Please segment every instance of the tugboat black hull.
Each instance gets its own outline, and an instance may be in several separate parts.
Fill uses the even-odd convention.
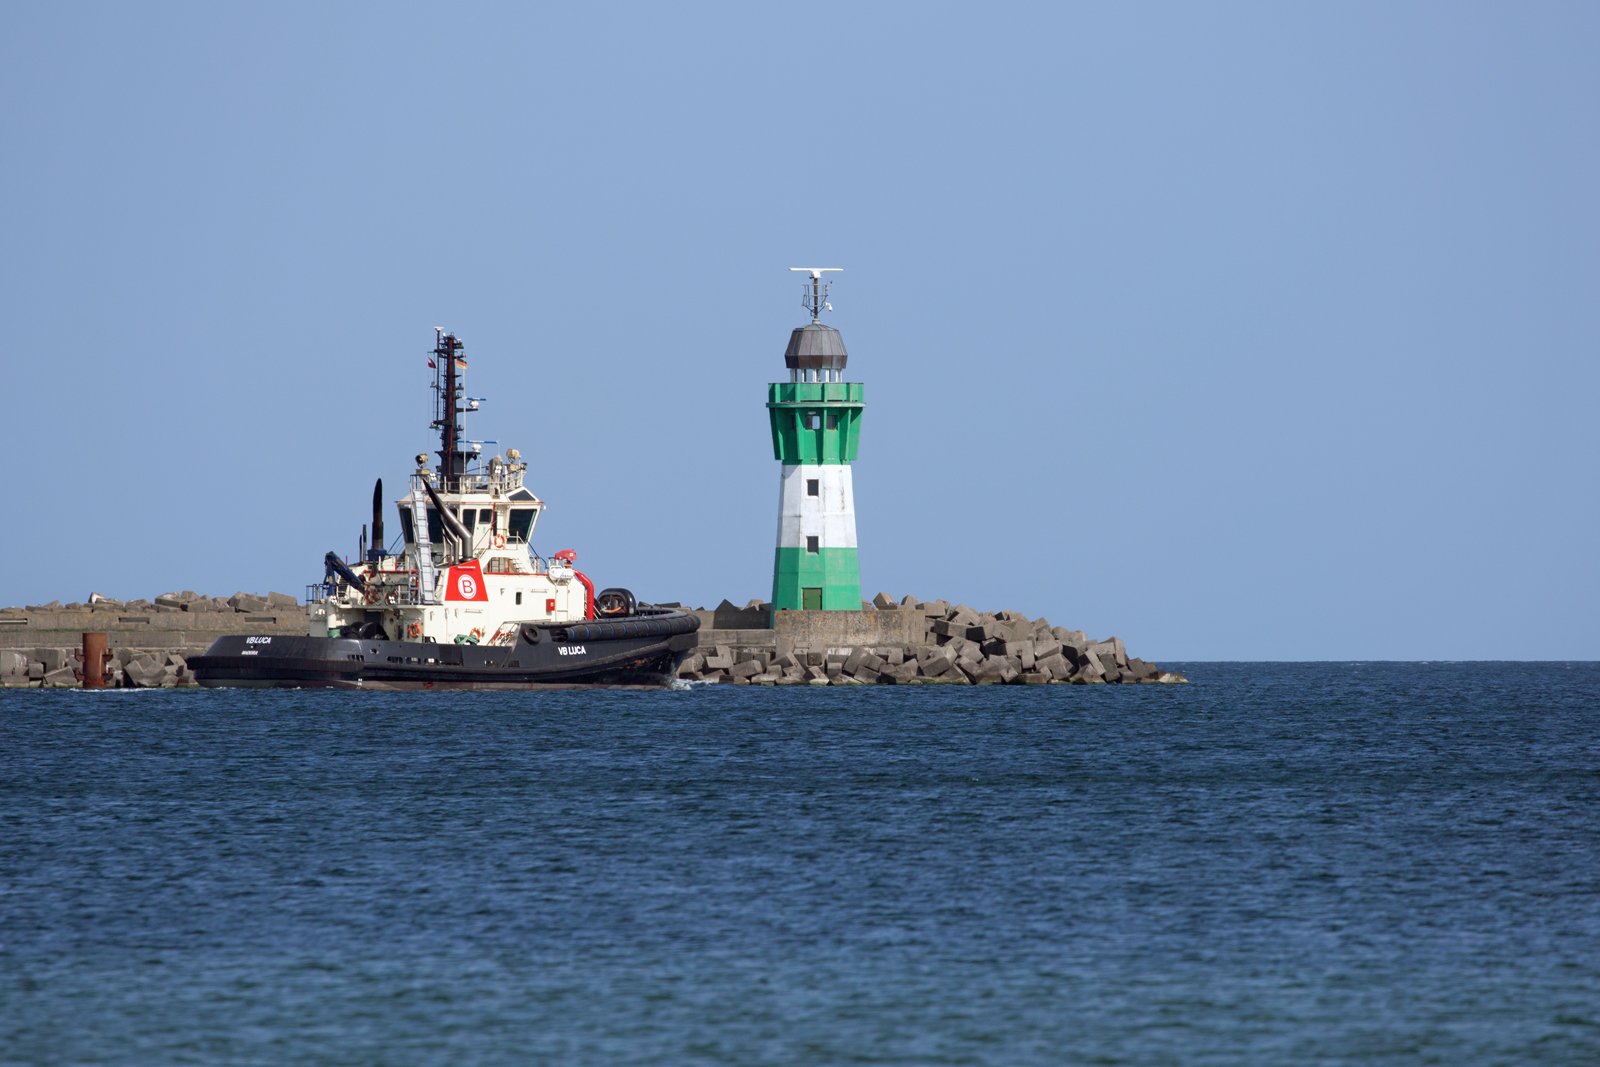
[[[696,640],[699,618],[685,612],[663,611],[616,619],[548,625],[524,624],[512,645],[483,645],[300,636],[229,635],[216,639],[204,655],[187,660],[198,684],[215,688],[331,688],[379,690],[440,689],[528,689],[606,687],[657,688],[668,686]]]

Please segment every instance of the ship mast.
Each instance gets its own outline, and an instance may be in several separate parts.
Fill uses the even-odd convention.
[[[460,386],[458,375],[458,353],[464,349],[463,343],[453,334],[436,327],[436,346],[433,352],[437,377],[443,377],[442,385],[436,385],[436,418],[432,425],[441,431],[440,470],[441,490],[448,493],[457,491],[459,478],[463,473],[463,456],[460,449],[461,426],[460,417],[463,409],[458,406]]]

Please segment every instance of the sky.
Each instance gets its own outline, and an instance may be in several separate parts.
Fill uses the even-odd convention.
[[[763,401],[792,328],[807,322],[792,266],[841,266],[825,321],[841,330],[867,403],[854,479],[863,590],[1023,611],[1162,660],[1600,659],[1598,342],[1600,338],[1600,6],[1576,3],[641,5],[9,4],[0,72],[0,277],[7,440],[0,604],[271,590],[302,594],[329,549],[354,555],[376,477],[394,497],[432,437],[426,354],[440,325],[466,342],[468,393],[488,398],[468,432],[522,450],[547,510],[533,542],[544,556],[569,547],[596,584],[698,606],[770,596],[779,485]]]

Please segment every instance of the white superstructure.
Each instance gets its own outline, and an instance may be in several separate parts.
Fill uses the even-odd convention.
[[[392,555],[382,541],[381,480],[374,497],[373,549],[353,564],[329,554],[326,581],[312,590],[310,634],[319,637],[355,636],[441,643],[513,644],[523,623],[568,622],[594,616],[594,587],[574,566],[575,554],[566,550],[545,561],[529,545],[545,503],[523,484],[527,467],[515,448],[481,461],[482,442],[462,442],[459,416],[478,409],[478,399],[459,397],[460,342],[441,331],[433,357],[439,401],[434,426],[442,431],[439,469],[429,469],[427,454],[419,455],[408,494],[397,502],[403,545]]]

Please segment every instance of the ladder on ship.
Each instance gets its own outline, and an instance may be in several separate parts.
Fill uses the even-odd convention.
[[[428,523],[426,498],[421,492],[414,492],[413,497],[413,525],[417,555],[420,600],[425,604],[434,604],[437,579],[437,571],[432,558],[431,530]]]

